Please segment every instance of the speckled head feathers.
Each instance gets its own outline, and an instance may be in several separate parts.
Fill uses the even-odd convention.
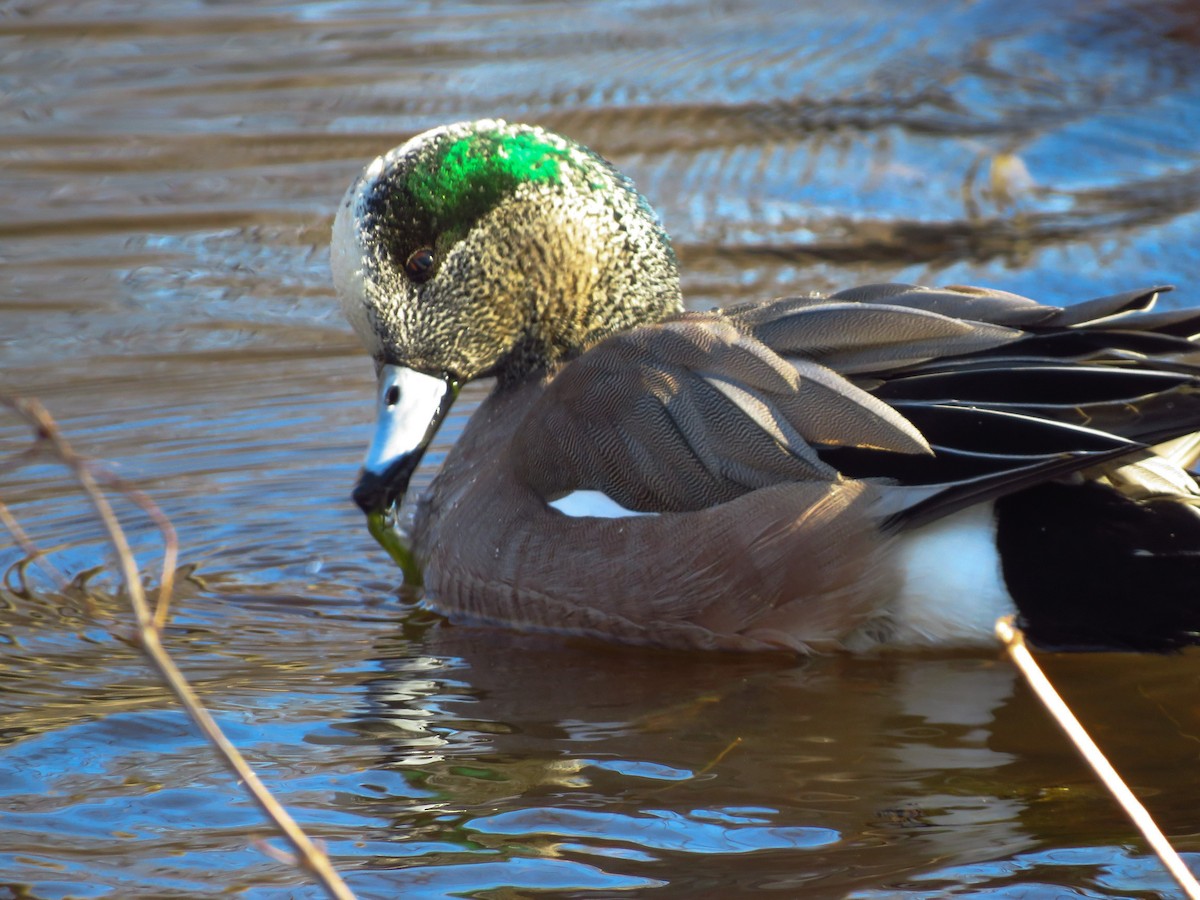
[[[592,151],[543,129],[492,119],[441,127],[422,134],[373,161],[349,188],[334,226],[333,270],[344,311],[377,361],[468,379],[484,374],[519,375],[571,355],[608,333],[659,318],[680,306],[674,253],[652,210],[628,180]]]

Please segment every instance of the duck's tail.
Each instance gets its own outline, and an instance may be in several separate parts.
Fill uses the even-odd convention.
[[[1172,650],[1200,642],[1200,488],[1178,463],[1194,464],[1200,435],[1189,435],[1166,446],[1163,454],[1120,468],[1097,480],[1048,483],[1001,498],[996,505],[997,538],[1006,583],[1030,640],[1042,647],[1068,649]]]

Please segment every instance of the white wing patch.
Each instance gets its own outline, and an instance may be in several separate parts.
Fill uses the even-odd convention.
[[[591,517],[602,518],[622,518],[644,516],[658,516],[658,513],[637,511],[626,509],[602,492],[594,490],[577,490],[549,503],[550,507],[565,515],[575,518]]]

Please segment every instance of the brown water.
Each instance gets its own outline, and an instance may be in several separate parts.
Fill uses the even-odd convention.
[[[337,198],[365,160],[432,124],[489,114],[541,122],[593,145],[633,175],[674,233],[695,306],[880,279],[986,283],[1062,302],[1154,282],[1187,287],[1167,301],[1195,304],[1200,242],[1200,14],[1192,0],[1149,4],[982,0],[976,3],[700,4],[645,2],[430,3],[62,0],[0,3],[0,364],[4,389],[39,395],[81,449],[106,459],[153,495],[176,523],[193,576],[182,584],[168,644],[233,738],[364,897],[685,896],[1099,898],[1172,896],[1171,884],[997,653],[808,661],[649,653],[447,626],[397,595],[398,574],[371,542],[347,496],[368,436],[373,376],[331,299],[325,242]],[[39,581],[31,594],[11,589],[0,597],[0,897],[315,897],[304,878],[251,845],[267,829],[136,656],[75,598]],[[1195,867],[1200,864],[1200,653],[1166,657],[1099,655],[1047,658],[1051,675]],[[52,465],[4,477],[0,492],[71,576],[100,565],[99,588],[115,583],[97,528]],[[1009,202],[989,191],[989,160],[1015,152],[1037,185]],[[439,438],[442,451],[460,429],[477,389]],[[148,528],[133,531],[148,572],[154,561]],[[15,448],[23,431],[6,419],[0,440]],[[0,542],[0,567],[19,556]]]

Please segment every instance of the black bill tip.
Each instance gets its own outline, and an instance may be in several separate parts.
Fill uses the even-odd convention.
[[[367,515],[386,510],[404,496],[413,473],[419,463],[421,454],[412,454],[399,459],[381,473],[363,469],[351,494],[354,503]]]

